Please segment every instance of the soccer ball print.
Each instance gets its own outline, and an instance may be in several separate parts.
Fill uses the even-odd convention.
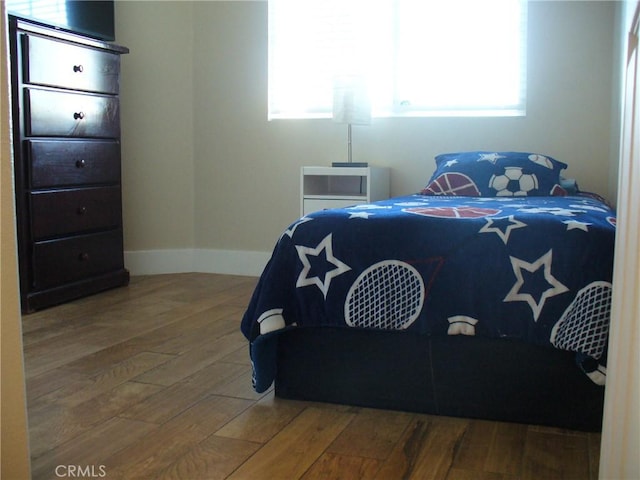
[[[523,172],[522,167],[504,167],[504,174],[496,175],[492,175],[489,181],[489,186],[497,191],[496,196],[527,196],[529,192],[538,188],[538,182],[537,177],[533,174]]]

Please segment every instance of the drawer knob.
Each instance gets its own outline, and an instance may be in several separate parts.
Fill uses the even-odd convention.
[[[78,120],[79,119],[81,120],[85,118],[85,116],[84,112],[75,112],[74,115],[74,119]]]
[[[82,73],[83,71],[83,65],[74,65],[73,67],[73,71],[77,73]]]
[[[86,166],[86,162],[84,159],[80,159],[75,162],[75,166],[80,169],[85,167]]]
[[[84,262],[88,261],[90,257],[88,253],[86,252],[81,252],[78,257],[79,261]]]
[[[77,212],[78,215],[84,215],[87,211],[87,207],[83,206],[79,206],[81,207],[78,207]]]

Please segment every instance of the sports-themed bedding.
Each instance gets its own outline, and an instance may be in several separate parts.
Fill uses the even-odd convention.
[[[538,197],[526,192],[543,187],[540,177],[526,167],[527,160],[550,170],[554,163],[527,155],[518,159],[518,166],[500,164],[500,160],[513,160],[513,156],[474,151],[472,162],[488,162],[497,171],[483,179],[497,188],[474,192],[474,196],[456,196],[463,183],[466,194],[479,177],[453,170],[465,154],[453,154],[438,164],[438,168],[421,193],[364,205],[320,211],[301,218],[284,230],[262,275],[242,321],[242,331],[249,340],[254,372],[254,388],[260,392],[269,388],[275,376],[276,338],[284,329],[329,326],[352,328],[405,330],[431,336],[462,335],[512,339],[575,352],[577,363],[594,382],[603,385],[605,377],[616,213],[598,198],[582,194],[554,196],[549,192],[567,194],[559,176]]]

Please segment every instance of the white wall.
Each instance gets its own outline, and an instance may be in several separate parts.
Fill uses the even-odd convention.
[[[329,120],[266,121],[267,55],[266,1],[162,2],[120,2],[117,6],[117,40],[132,49],[123,66],[123,134],[125,241],[129,262],[150,251],[157,253],[146,258],[196,252],[188,260],[202,269],[198,252],[213,252],[233,263],[235,252],[270,252],[279,233],[298,216],[299,169],[302,165],[327,164],[346,155],[346,128]],[[616,2],[534,1],[529,6],[529,48],[528,109],[526,118],[481,118],[375,119],[371,127],[354,127],[354,159],[392,168],[392,195],[416,192],[425,184],[434,168],[433,157],[440,152],[475,149],[526,150],[546,153],[570,164],[565,176],[577,178],[581,187],[616,199],[608,174],[616,158],[611,139],[618,137],[613,116]]]
[[[122,56],[121,101],[121,125],[122,131],[125,246],[127,250],[179,248],[192,247],[194,242],[194,127],[195,115],[193,88],[194,67],[193,62],[193,26],[192,3],[183,1],[123,1],[116,4],[116,34],[118,42],[131,48],[130,54]]]

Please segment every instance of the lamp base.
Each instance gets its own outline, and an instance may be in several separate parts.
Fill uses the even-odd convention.
[[[368,167],[368,162],[332,162],[332,167]]]

